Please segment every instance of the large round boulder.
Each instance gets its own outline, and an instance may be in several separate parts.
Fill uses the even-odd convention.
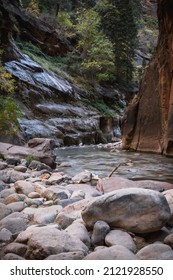
[[[142,233],[153,232],[158,230],[162,228],[170,218],[170,209],[168,203],[163,194],[156,191],[143,189],[133,188],[123,189],[112,192],[109,193],[96,198],[86,205],[86,206],[82,211],[82,217],[87,226],[92,228],[98,220],[102,220],[106,222],[113,228],[122,228],[128,231],[136,233]]]

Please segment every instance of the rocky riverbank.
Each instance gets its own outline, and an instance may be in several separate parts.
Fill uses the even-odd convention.
[[[5,260],[42,259],[129,259],[137,260],[150,259],[173,259],[173,185],[168,183],[152,181],[133,181],[119,177],[99,178],[90,172],[84,172],[71,177],[59,171],[59,164],[53,169],[43,162],[30,158],[17,158],[14,154],[4,158],[1,153],[0,171],[0,258]]]

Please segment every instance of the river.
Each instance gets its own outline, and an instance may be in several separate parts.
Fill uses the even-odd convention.
[[[173,183],[173,158],[169,158],[158,154],[140,153],[126,151],[122,151],[120,148],[116,148],[114,152],[113,152],[101,145],[99,146],[93,146],[81,146],[65,147],[56,149],[57,161],[58,164],[64,163],[65,167],[60,167],[59,170],[71,176],[73,176],[83,171],[88,170],[102,178],[103,177],[108,176],[112,169],[117,166],[121,163],[121,165],[113,174],[113,176],[122,176],[129,179],[138,180],[148,179],[155,180],[163,181]]]

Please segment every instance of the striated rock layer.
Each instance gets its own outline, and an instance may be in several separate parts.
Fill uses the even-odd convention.
[[[142,79],[140,88],[139,95],[134,97],[131,103],[128,107],[124,115],[123,126],[123,148],[151,152],[162,153],[169,156],[173,156],[173,75],[172,77],[173,69],[173,0],[158,0],[158,5],[159,35],[158,44],[156,49],[156,53],[150,64],[146,69]]]

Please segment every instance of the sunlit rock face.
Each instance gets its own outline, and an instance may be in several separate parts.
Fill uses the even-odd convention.
[[[128,107],[124,115],[123,126],[123,148],[128,149],[161,153],[166,155],[173,156],[173,74],[172,76],[173,70],[173,0],[158,0],[158,6],[159,36],[155,55],[151,62],[145,71],[142,79],[139,94],[135,96],[131,103]]]

